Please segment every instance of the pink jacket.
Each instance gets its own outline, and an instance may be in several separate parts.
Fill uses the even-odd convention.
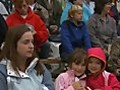
[[[87,82],[87,86],[89,86],[92,90],[96,89],[107,90],[120,90],[120,83],[117,79],[115,75],[112,74],[105,71],[103,70],[105,70],[106,62],[106,58],[104,52],[101,48],[90,48],[92,49],[88,49],[88,58],[93,57],[95,57],[102,61],[104,64],[101,70],[98,74],[97,76],[93,76],[92,74],[88,75],[86,82]]]
[[[74,90],[73,86],[71,85],[76,81],[75,78],[74,71],[73,70],[69,70],[64,73],[62,73],[56,78],[55,83],[55,90]],[[86,82],[85,79],[86,75],[82,75],[84,76],[80,76],[82,77],[79,79],[81,83],[85,86],[86,86]]]

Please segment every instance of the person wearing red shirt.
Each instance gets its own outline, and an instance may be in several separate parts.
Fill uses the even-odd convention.
[[[15,11],[10,15],[7,17],[6,21],[9,28],[10,28],[16,25],[21,24],[28,24],[34,28],[37,34],[36,35],[35,37],[36,41],[35,39],[36,43],[35,41],[37,48],[37,49],[41,47],[48,39],[48,32],[45,24],[38,15],[35,14],[30,8],[28,4],[28,1],[26,0],[13,0],[13,3],[15,7]]]

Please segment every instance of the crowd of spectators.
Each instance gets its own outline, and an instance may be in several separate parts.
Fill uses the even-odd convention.
[[[39,90],[89,90],[88,88],[92,88],[90,90],[120,90],[120,29],[120,13],[117,5],[119,5],[120,1],[118,0],[0,0],[0,61],[0,86],[1,90],[34,90],[32,89]],[[65,73],[60,74],[62,71],[58,71],[60,75],[58,76],[55,82],[55,89],[54,87],[52,78],[51,73],[48,69],[52,69],[51,65],[45,65],[40,62],[40,59],[47,59],[55,56],[51,53],[53,52],[51,48],[51,41],[55,46],[58,42],[60,47],[57,47],[60,57],[62,63],[66,63],[67,63],[68,67]],[[63,74],[68,75],[74,74],[73,78],[79,78],[80,81],[82,74],[87,74],[86,79],[82,78],[86,80],[85,85],[82,84],[78,85],[77,80],[67,83],[63,80],[66,84],[71,84],[64,86],[62,80],[64,76]],[[107,87],[103,84],[104,78],[103,71],[105,75],[110,75],[108,81]],[[96,64],[96,68],[100,71],[94,74],[94,70],[95,66]],[[82,72],[81,68],[85,67],[84,73]],[[91,61],[84,61],[81,59],[88,59]],[[25,84],[27,83],[31,86],[29,87]],[[67,66],[63,64],[62,68]],[[111,73],[106,73],[105,69],[106,70]],[[98,75],[99,79],[95,80]],[[73,60],[70,64],[69,60]],[[94,81],[94,84],[89,82]],[[99,83],[100,79],[103,80]],[[19,83],[18,85],[15,83]],[[111,86],[114,84],[115,86]],[[87,85],[88,87],[84,86]]]

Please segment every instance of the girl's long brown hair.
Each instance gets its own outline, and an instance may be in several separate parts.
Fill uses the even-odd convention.
[[[25,32],[27,32],[31,31],[31,28],[27,26],[29,25],[23,24],[19,24],[21,25],[17,25],[9,29],[9,31],[8,31],[5,39],[5,43],[2,50],[1,51],[0,58],[0,62],[3,58],[6,59],[7,57],[7,60],[10,60],[13,68],[19,75],[17,68],[18,68],[18,62],[17,64],[18,58],[17,47],[17,43],[18,41]],[[37,74],[43,74],[44,70],[42,66],[39,61],[38,62],[35,68],[37,72]],[[26,65],[27,67],[30,63],[36,56],[35,51],[33,55],[33,56],[27,59]]]

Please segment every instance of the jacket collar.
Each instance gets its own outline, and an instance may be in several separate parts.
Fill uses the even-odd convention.
[[[69,21],[73,26],[78,27],[80,28],[84,26],[86,24],[82,21],[79,21],[77,26],[74,24],[72,20]]]
[[[107,13],[106,16],[106,21],[103,20],[99,14],[95,14],[96,18],[101,22],[104,22],[108,23],[110,18],[110,17]]]
[[[18,73],[21,75],[18,75],[13,69],[11,65],[11,61],[9,59],[7,62],[7,74],[10,76],[19,77],[26,78],[24,77],[29,77],[28,74],[29,72],[33,71],[33,70],[35,67],[38,61],[38,58],[35,58],[30,64],[25,71],[26,72],[23,72],[18,69]]]
[[[68,70],[67,73],[69,73],[70,76],[74,76],[75,78],[74,70]],[[80,76],[79,79],[79,80],[83,80],[87,77],[86,74],[84,74]]]

